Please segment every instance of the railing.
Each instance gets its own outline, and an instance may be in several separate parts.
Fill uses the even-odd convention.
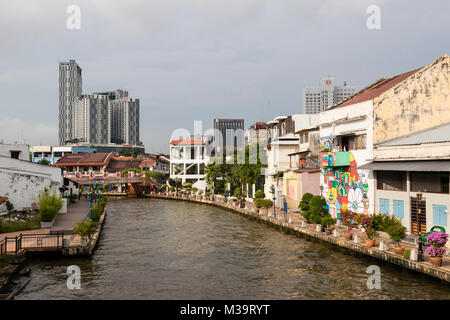
[[[6,237],[0,241],[0,256],[7,254],[17,254],[25,250],[47,250],[51,249],[58,250],[64,248],[64,233],[59,232],[52,234],[21,234],[14,237]]]

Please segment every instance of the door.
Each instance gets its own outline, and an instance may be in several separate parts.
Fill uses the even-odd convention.
[[[424,235],[426,232],[426,200],[424,199],[420,200],[420,201],[416,198],[411,198],[411,230],[412,234],[417,235]]]

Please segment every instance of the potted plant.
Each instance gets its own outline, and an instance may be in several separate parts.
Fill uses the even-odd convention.
[[[357,214],[353,212],[347,211],[342,211],[341,214],[341,218],[344,225],[347,226],[347,231],[348,232],[344,233],[344,238],[347,240],[351,240],[353,236],[352,234],[352,230],[358,226],[357,217],[356,219]]]
[[[448,234],[443,232],[432,232],[425,237],[429,245],[426,249],[426,254],[430,255],[430,261],[434,267],[439,267],[442,265],[442,258],[445,254],[446,250],[445,245],[448,239]]]
[[[375,245],[375,241],[376,231],[372,224],[372,218],[366,215],[362,214],[361,214],[357,216],[357,220],[363,228],[367,238],[365,241],[367,247],[372,247]]]
[[[41,217],[41,228],[51,228],[53,224],[55,218],[59,212],[62,206],[61,198],[56,195],[56,191],[51,194],[49,192],[46,188],[45,190],[41,192],[38,199],[39,207],[39,213]]]
[[[87,240],[89,240],[96,230],[96,223],[89,219],[87,221],[83,222],[79,222],[78,221],[77,226],[74,227],[73,232],[75,234],[80,236],[81,240],[82,246],[86,246],[87,244]]]
[[[262,201],[265,197],[265,193],[261,190],[257,190],[255,193],[253,200],[255,207],[255,212],[258,213],[259,213],[260,209],[262,206]]]
[[[400,246],[400,241],[404,239],[406,236],[406,228],[402,225],[399,223],[397,224],[393,224],[388,227],[386,231],[392,240],[396,242],[397,246],[394,248],[394,252],[398,255],[403,255],[403,252],[405,248]]]
[[[411,249],[405,249],[403,252],[403,258],[408,260],[410,259]]]
[[[169,191],[173,197],[175,191],[175,187],[174,186],[170,186],[169,189]]]
[[[337,220],[331,217],[331,215],[327,214],[329,215],[327,215],[321,219],[321,226],[322,224],[325,228],[325,232],[327,235],[331,235],[332,233],[333,228],[330,227],[334,225],[335,225],[337,221]]]
[[[273,201],[269,199],[263,199],[262,204],[263,209],[263,213],[267,215],[268,213],[269,207],[270,209],[273,205]]]
[[[258,198],[256,198],[254,199],[255,213],[259,213],[260,210],[263,206],[264,199]]]

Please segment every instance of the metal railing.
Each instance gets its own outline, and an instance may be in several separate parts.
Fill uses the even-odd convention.
[[[0,256],[7,254],[16,254],[20,253],[25,250],[52,250],[50,249],[58,250],[64,248],[64,233],[59,232],[52,234],[20,234],[14,237],[6,237],[0,241]]]

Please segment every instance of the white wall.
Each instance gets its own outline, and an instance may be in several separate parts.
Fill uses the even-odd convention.
[[[16,209],[20,210],[26,207],[32,207],[32,203],[37,203],[37,199],[39,195],[40,191],[50,187],[58,192],[59,187],[63,185],[63,179],[60,168],[44,165],[37,164],[29,161],[19,160],[0,156],[0,196],[6,196]],[[0,211],[6,211],[4,204],[0,207]]]
[[[29,161],[29,146],[24,144],[0,144],[0,156],[9,157],[10,159],[11,155],[11,151],[21,151],[19,155],[19,159],[27,161]]]

